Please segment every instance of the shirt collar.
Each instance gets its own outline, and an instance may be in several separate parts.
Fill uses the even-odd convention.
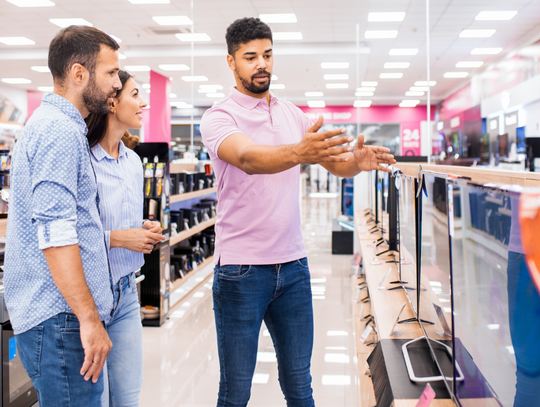
[[[70,101],[59,95],[50,93],[43,96],[43,101],[52,105],[56,107],[60,110],[66,115],[74,121],[81,130],[84,135],[86,135],[88,130],[85,122],[79,110]]]
[[[258,104],[262,102],[267,104],[266,98],[259,99],[245,94],[237,90],[236,86],[232,86],[230,92],[229,97],[239,104],[241,106],[247,109],[251,110],[255,108]],[[270,102],[272,103],[277,99],[274,94],[270,90]]]
[[[107,158],[112,160],[116,160],[105,151],[102,146],[98,143],[90,149],[93,155],[97,161],[101,161],[103,158]],[[119,146],[119,158],[126,156],[127,156],[128,152],[127,148],[122,141],[120,141]]]

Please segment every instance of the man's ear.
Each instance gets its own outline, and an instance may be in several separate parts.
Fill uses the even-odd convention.
[[[80,64],[76,63],[71,66],[71,68],[68,73],[68,80],[70,81],[77,86],[84,86],[88,78],[88,72],[86,68]]]
[[[227,56],[227,62],[230,69],[231,70],[234,72],[236,70],[235,61],[234,57],[229,54]]]

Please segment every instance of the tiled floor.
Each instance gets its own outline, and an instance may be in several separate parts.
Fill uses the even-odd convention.
[[[331,222],[339,213],[339,199],[305,198],[302,203],[304,237],[312,276],[313,297],[315,317],[315,339],[312,363],[312,373],[315,402],[318,407],[357,407],[359,398],[358,389],[358,370],[356,361],[351,306],[349,273],[351,256],[331,256]],[[141,399],[141,406],[155,407],[159,406],[208,407],[216,405],[219,379],[219,367],[211,295],[211,279],[202,288],[186,299],[180,307],[173,310],[170,321],[159,328],[144,328],[144,381]],[[249,406],[286,406],[277,378],[277,370],[271,338],[263,325],[260,336],[258,361]]]

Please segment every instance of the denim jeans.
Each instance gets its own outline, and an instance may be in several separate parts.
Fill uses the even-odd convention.
[[[104,387],[103,373],[99,377],[98,382],[94,384],[92,380],[86,381],[80,372],[85,356],[80,337],[79,321],[74,314],[60,313],[25,332],[15,336],[16,344],[21,360],[37,392],[40,407],[78,407],[99,406]]]
[[[134,407],[139,406],[139,402],[143,376],[142,328],[137,290],[134,273],[120,279],[114,287],[114,299],[112,319],[106,325],[107,332],[113,344],[113,347],[108,357],[104,371],[104,389],[101,406],[106,407]]]
[[[313,312],[309,269],[307,259],[302,259],[278,265],[228,265],[215,267],[213,289],[214,308],[220,366],[220,381],[217,407],[235,407],[246,406],[250,397],[251,385],[257,359],[258,339],[263,319],[273,340],[278,364],[279,383],[289,407],[314,407],[311,383],[310,366],[313,344]]]

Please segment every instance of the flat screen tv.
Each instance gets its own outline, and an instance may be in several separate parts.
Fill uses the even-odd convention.
[[[509,150],[508,141],[508,134],[504,134],[502,135],[498,135],[497,138],[497,148],[498,154],[500,158],[507,157],[508,157]]]

